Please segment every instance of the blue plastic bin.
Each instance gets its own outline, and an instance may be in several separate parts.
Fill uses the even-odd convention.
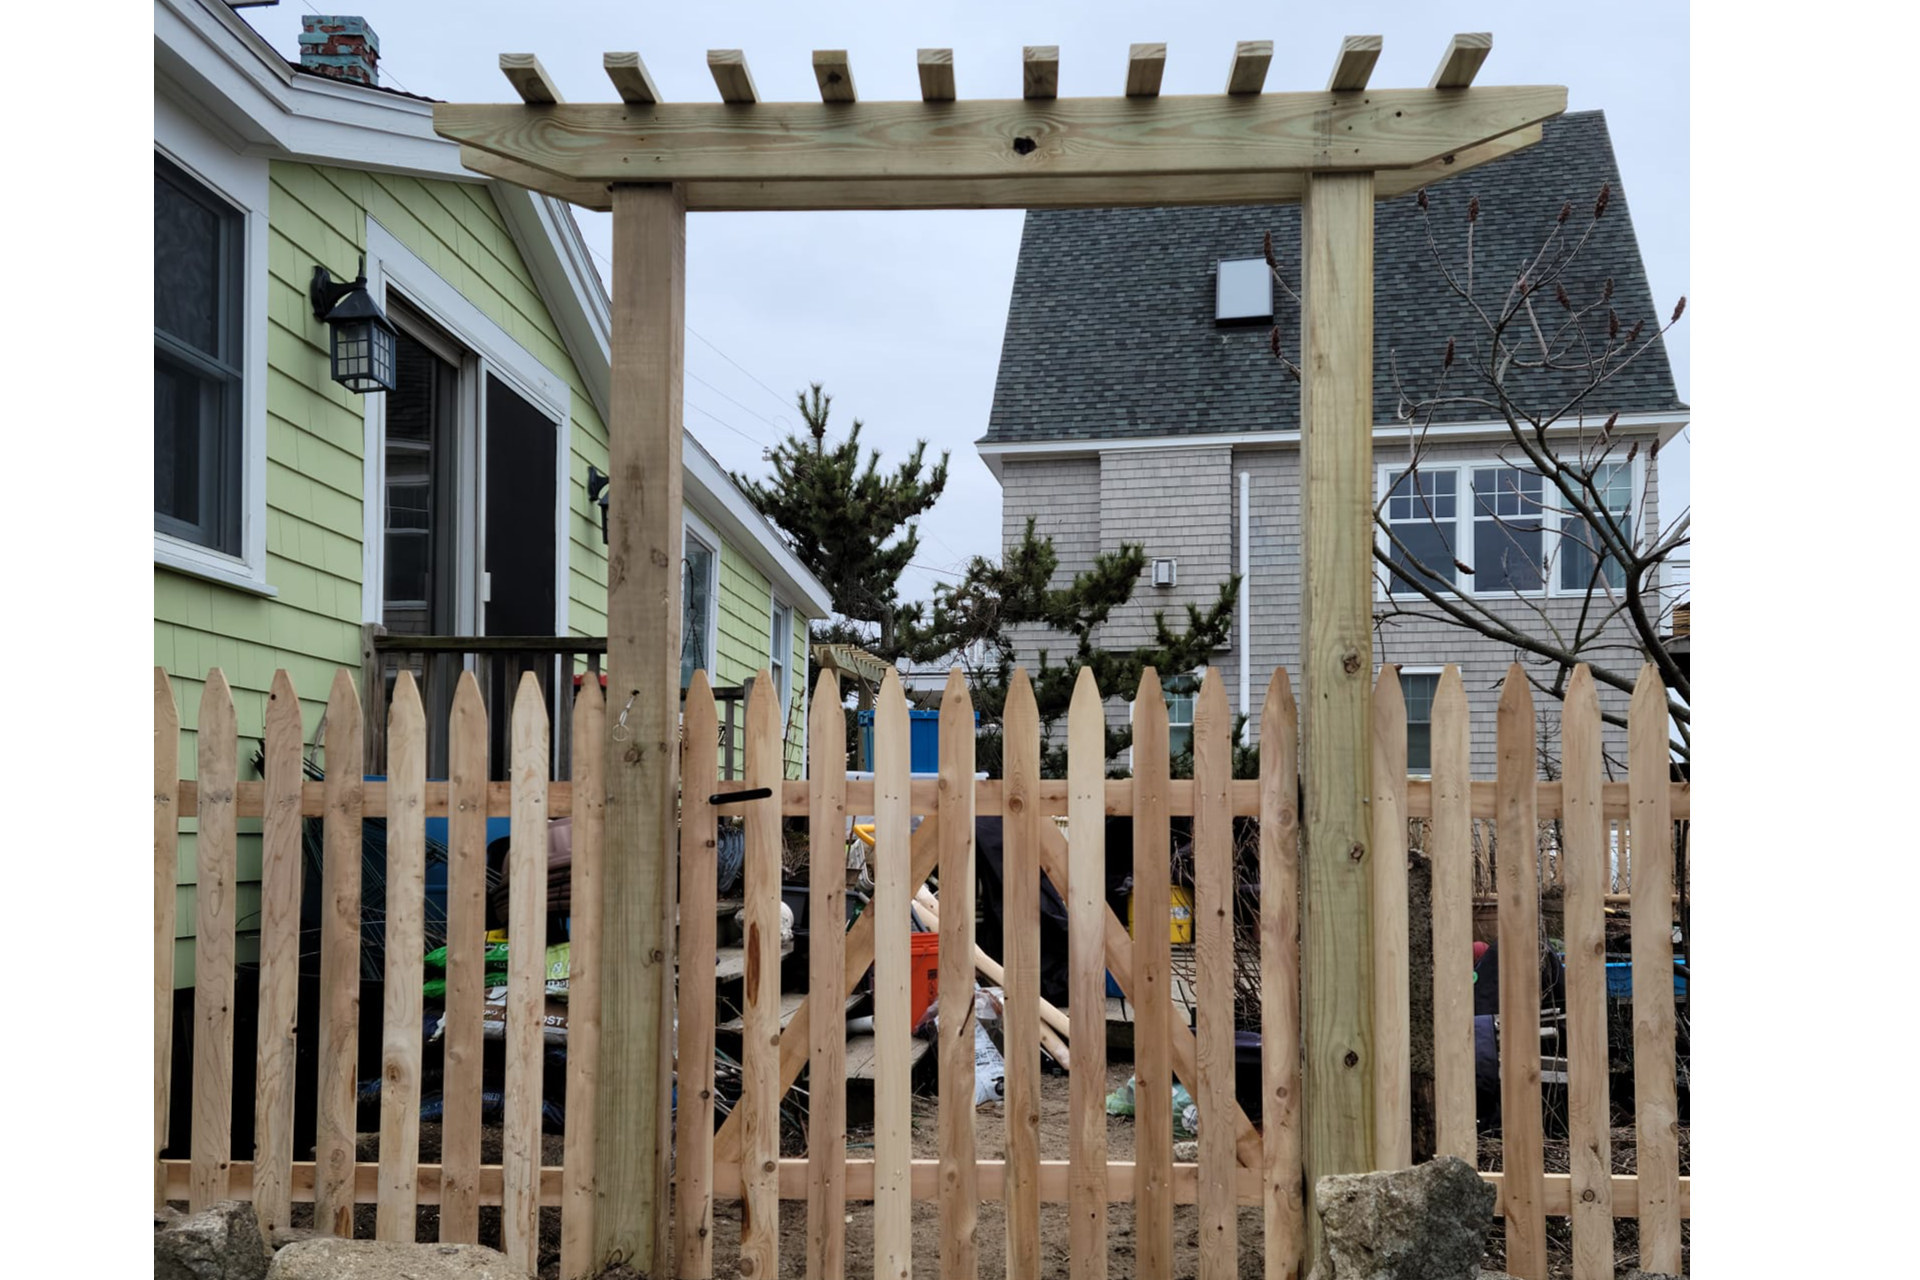
[[[939,711],[912,709],[909,713],[910,727],[910,773],[929,775],[937,774],[939,767]],[[874,734],[874,711],[867,710],[857,713],[857,726],[861,769],[870,772],[873,768]],[[974,712],[976,733],[980,714]]]

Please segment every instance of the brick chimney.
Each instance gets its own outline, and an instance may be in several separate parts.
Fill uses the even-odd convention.
[[[378,36],[362,17],[306,14],[302,18],[302,29],[299,39],[301,65],[304,69],[350,82],[378,86]]]

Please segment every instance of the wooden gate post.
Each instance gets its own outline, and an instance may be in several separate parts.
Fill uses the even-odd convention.
[[[679,185],[619,186],[613,190],[612,362],[608,527],[608,801],[605,820],[603,968],[594,1257],[602,1265],[618,1256],[650,1277],[669,1272],[668,1166],[672,1038],[665,1034],[675,975],[673,921],[677,824],[685,269],[685,193]]]
[[[1305,1164],[1309,1263],[1320,1254],[1320,1224],[1313,1200],[1314,1184],[1324,1174],[1371,1169],[1374,1150],[1371,875],[1371,637],[1373,269],[1374,174],[1309,174],[1303,199],[1302,448],[1306,487],[1304,520],[1306,563],[1303,597],[1303,1031],[1305,1051]]]

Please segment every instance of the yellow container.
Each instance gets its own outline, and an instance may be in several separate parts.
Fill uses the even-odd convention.
[[[1169,916],[1170,942],[1174,944],[1191,944],[1193,940],[1193,906],[1190,892],[1182,886],[1174,885],[1169,887],[1170,912]],[[1128,929],[1130,937],[1135,934],[1134,906],[1135,895],[1130,893],[1128,903]]]

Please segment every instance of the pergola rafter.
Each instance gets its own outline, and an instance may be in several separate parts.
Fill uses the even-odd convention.
[[[1320,1176],[1402,1160],[1396,1133],[1375,1138],[1376,1104],[1398,1122],[1405,1086],[1374,1054],[1370,718],[1371,658],[1373,204],[1529,147],[1567,104],[1563,86],[1472,87],[1492,41],[1482,33],[1451,40],[1426,89],[1371,88],[1381,37],[1347,37],[1323,91],[1264,92],[1273,44],[1243,41],[1233,49],[1223,93],[1161,95],[1166,45],[1133,44],[1110,98],[1059,98],[1059,48],[1024,48],[1021,99],[975,101],[958,96],[952,49],[917,50],[920,101],[859,101],[846,50],[815,51],[812,62],[821,102],[763,103],[740,50],[712,50],[707,60],[722,102],[666,103],[636,53],[607,53],[604,64],[619,103],[568,104],[531,54],[503,55],[500,66],[522,101],[508,105],[436,104],[435,131],[458,142],[467,168],[613,215],[613,401],[610,414],[608,800],[605,866],[606,929],[594,1257],[627,1259],[649,1275],[669,1274],[666,1117],[673,979],[680,521],[680,390],[684,376],[685,218],[687,211],[1107,207],[1302,202],[1302,468],[1306,483],[1302,749],[1303,839],[1302,945],[1306,1193]],[[1538,1262],[1509,1251],[1516,1273]]]

